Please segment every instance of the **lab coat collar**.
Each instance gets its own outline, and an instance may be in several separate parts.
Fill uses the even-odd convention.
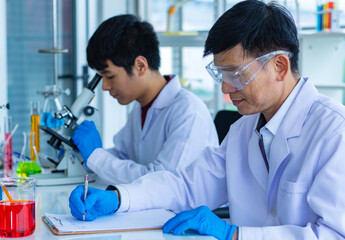
[[[318,94],[316,89],[312,83],[306,78],[301,78],[300,81],[305,81],[288,111],[272,142],[270,160],[270,169],[268,182],[269,190],[269,195],[268,204],[272,206],[274,203],[277,187],[274,180],[279,178],[285,167],[288,162],[288,156],[290,152],[288,143],[288,139],[293,137],[297,137],[300,135],[303,124],[312,105]]]
[[[287,113],[292,104],[303,85],[306,82],[300,79],[297,83],[294,88],[275,114],[265,126],[270,133],[274,136],[277,132]]]
[[[273,184],[275,179],[279,177],[287,164],[288,156],[290,152],[288,144],[288,139],[292,137],[297,137],[300,135],[303,124],[312,105],[317,95],[317,91],[313,84],[306,78],[301,78],[300,81],[304,81],[303,85],[300,89],[285,116],[272,142],[270,157],[270,168],[268,176],[258,144],[259,140],[259,134],[257,134],[256,128],[260,114],[256,114],[253,129],[253,133],[249,143],[249,165],[252,172],[263,189],[265,191],[269,191],[268,207],[273,205],[276,188]]]
[[[180,85],[179,79],[177,75],[171,75],[171,80],[166,84],[158,95],[156,99],[148,110],[143,128],[142,129],[140,124],[140,130],[142,134],[141,137],[142,138],[145,136],[152,123],[153,119],[154,119],[155,109],[162,109],[170,104],[174,100],[176,96],[179,92],[181,88],[181,83]]]
[[[308,78],[301,78],[300,81],[304,81],[304,83],[292,104],[291,105],[285,118],[282,123],[282,129],[286,135],[287,138],[295,137],[300,135],[302,127],[306,117],[316,98],[318,93],[315,87],[312,83]]]
[[[153,108],[160,109],[165,107],[171,103],[174,99],[180,90],[181,89],[181,85],[179,79],[180,78],[176,75],[170,75],[172,79],[165,85],[157,97],[157,98],[154,102],[151,107]]]

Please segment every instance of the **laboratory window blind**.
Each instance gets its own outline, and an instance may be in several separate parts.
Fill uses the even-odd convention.
[[[23,132],[30,132],[30,101],[39,101],[40,105],[40,110],[42,111],[45,98],[38,92],[45,90],[45,85],[54,85],[53,62],[53,54],[43,54],[38,52],[39,49],[49,49],[53,47],[53,16],[53,1],[49,0],[7,0],[6,4],[7,10],[7,39],[8,83],[8,100],[12,106],[7,115],[12,116],[12,127],[19,123],[19,127],[13,137],[13,152],[20,152],[23,145]],[[61,22],[59,32],[63,32],[59,36],[60,42],[71,46],[72,38],[71,32],[73,27],[71,26],[72,20],[71,14],[72,8],[72,1],[63,0],[59,4],[63,11],[57,11],[62,15],[58,16]],[[59,69],[58,73],[62,72],[65,68],[70,72],[72,58],[71,53],[58,58]]]

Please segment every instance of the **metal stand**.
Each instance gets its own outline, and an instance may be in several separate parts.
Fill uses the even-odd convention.
[[[65,150],[61,160],[56,168],[57,171],[61,171],[63,172],[51,173],[47,173],[30,175],[30,177],[35,178],[37,186],[60,185],[73,184],[79,184],[84,183],[84,177],[87,173],[89,176],[89,182],[95,181],[96,177],[94,173],[88,173],[83,165],[83,161],[80,153],[75,152],[72,147],[62,143],[62,145]]]

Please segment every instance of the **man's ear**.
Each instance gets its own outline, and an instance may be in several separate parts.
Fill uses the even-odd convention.
[[[146,58],[142,56],[137,56],[135,59],[134,65],[134,69],[138,72],[139,76],[143,76],[149,68],[148,63]]]
[[[288,57],[284,54],[280,54],[276,56],[274,61],[275,65],[275,69],[278,77],[278,80],[282,81],[285,79],[290,68],[290,61]]]

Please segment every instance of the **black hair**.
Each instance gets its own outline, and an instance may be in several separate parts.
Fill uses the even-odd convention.
[[[238,3],[228,10],[218,19],[209,32],[204,49],[204,56],[211,54],[216,54],[230,49],[241,43],[244,50],[244,54],[254,57],[258,57],[275,50],[285,50],[293,53],[293,57],[290,59],[291,65],[291,69],[294,74],[298,74],[298,66],[299,44],[296,26],[292,16],[287,9],[277,3],[271,2],[267,4],[261,1],[255,0],[246,0]]]
[[[128,74],[131,74],[135,59],[138,56],[142,56],[146,58],[150,69],[154,70],[158,70],[160,66],[159,43],[155,32],[151,24],[145,21],[141,21],[134,15],[127,14],[125,15],[121,15],[110,18],[101,24],[90,39],[87,48],[87,60],[90,67],[97,70],[101,70],[107,67],[106,60],[111,60],[114,65],[124,68]]]

